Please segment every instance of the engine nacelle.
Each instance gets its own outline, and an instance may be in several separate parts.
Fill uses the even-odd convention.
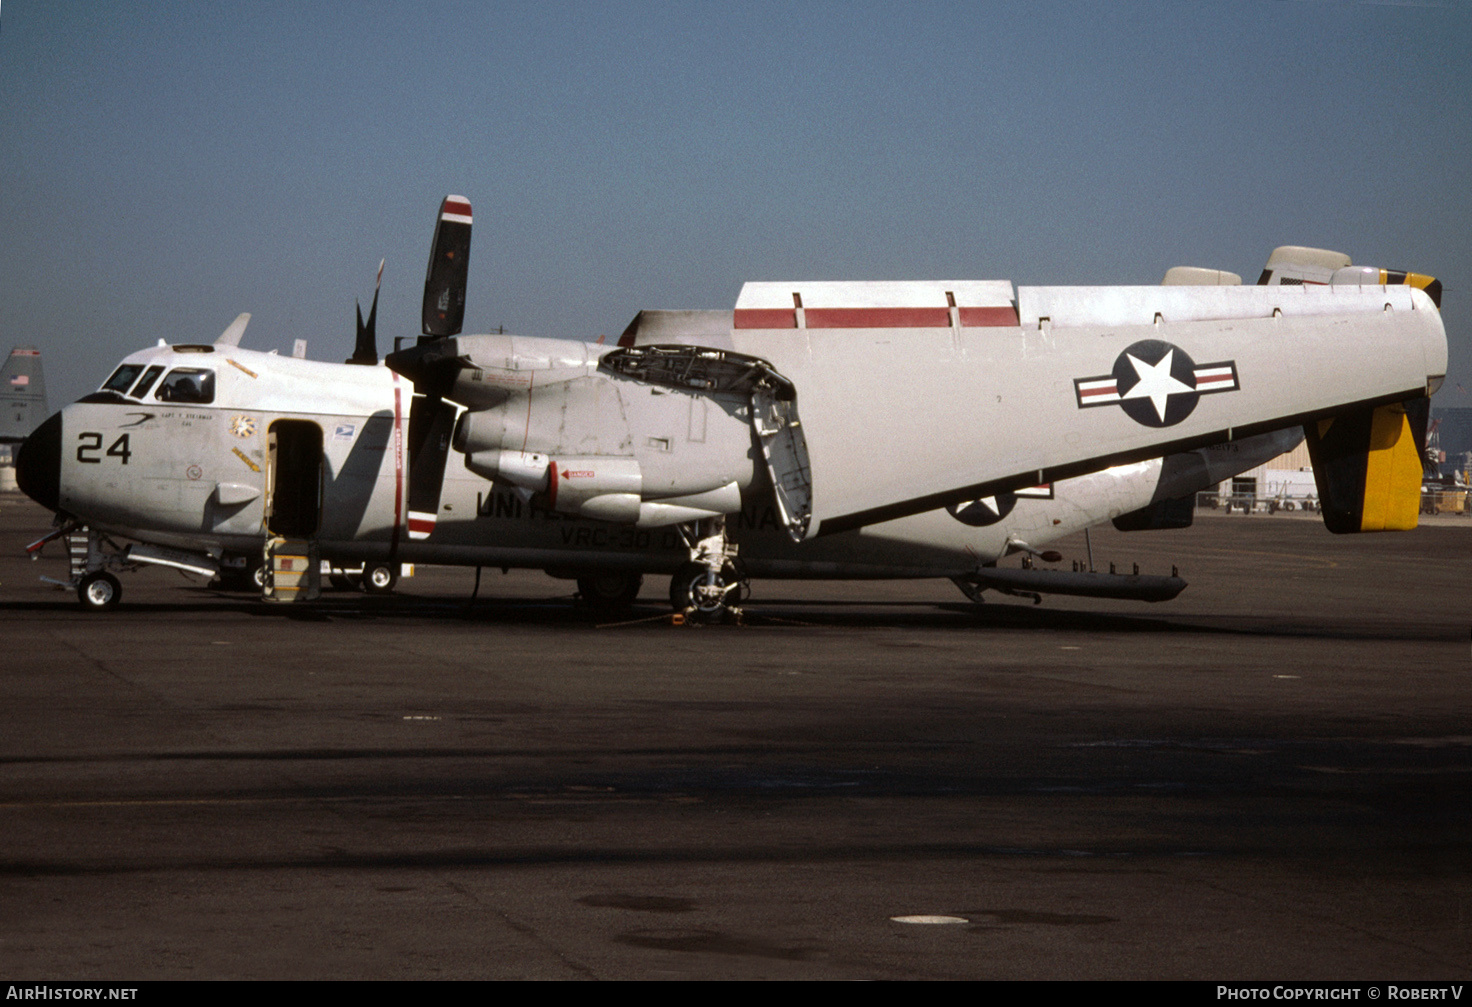
[[[565,491],[582,500],[609,494],[636,494],[642,501],[660,501],[708,493],[735,483],[739,490],[751,485],[759,461],[753,448],[750,406],[746,397],[670,388],[615,376],[596,375],[546,383],[534,376],[528,388],[510,392],[499,404],[466,412],[453,435],[453,447],[465,454],[467,467],[483,477],[561,499]],[[595,505],[625,515],[633,510],[624,503]],[[572,475],[570,485],[560,472],[599,472],[597,478]],[[624,473],[615,480],[616,488],[599,488],[616,470]],[[569,513],[584,513],[580,505],[554,508]],[[553,462],[559,466],[556,481],[550,475]],[[593,486],[598,492],[583,493],[583,485]]]
[[[634,523],[638,521],[641,501],[642,475],[639,462],[632,458],[583,457],[554,460],[548,467],[547,503],[553,511],[619,523]]]
[[[677,345],[608,348],[497,335],[442,340],[391,353],[387,363],[428,395],[437,394],[467,407],[451,438],[472,472],[542,497],[556,511],[623,523],[660,526],[737,512],[760,467],[772,485],[783,525],[795,542],[810,531],[811,473],[792,383],[761,358],[714,348]]]
[[[505,482],[529,492],[542,492],[548,488],[550,459],[544,454],[498,449],[491,449],[468,452],[466,456],[466,468],[488,480]]]

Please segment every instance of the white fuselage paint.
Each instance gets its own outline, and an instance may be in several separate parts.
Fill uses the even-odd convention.
[[[609,570],[670,571],[687,560],[687,551],[675,528],[643,528],[569,517],[534,508],[513,486],[485,480],[465,467],[465,455],[450,452],[435,530],[425,541],[411,541],[407,533],[407,459],[404,455],[411,386],[386,368],[307,361],[218,344],[205,353],[160,345],[130,356],[123,363],[208,368],[215,372],[214,401],[204,405],[158,402],[153,388],[141,399],[72,404],[63,410],[61,508],[100,530],[143,541],[213,553],[258,554],[264,540],[268,430],[278,420],[308,421],[321,429],[323,448],[321,551],[342,562],[389,558],[410,562],[522,567],[570,571]],[[1020,497],[1004,519],[983,527],[969,526],[942,509],[794,545],[774,514],[770,488],[758,479],[743,495],[744,509],[728,521],[750,575],[764,577],[900,578],[962,575],[1002,556],[1018,540],[1034,548],[1152,502],[1162,466],[1158,458],[1056,483],[1051,498]],[[1203,452],[1218,479],[1254,466],[1292,443],[1288,440],[1228,446],[1225,451]]]

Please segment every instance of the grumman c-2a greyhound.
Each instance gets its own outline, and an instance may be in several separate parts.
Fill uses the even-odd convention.
[[[1179,579],[995,569],[996,560],[1114,517],[1146,527],[1171,524],[1166,503],[1261,462],[1297,438],[1273,432],[1302,426],[1310,441],[1326,523],[1339,533],[1415,526],[1426,399],[1445,375],[1445,335],[1424,276],[1396,285],[1361,274],[1317,286],[1020,287],[1004,281],[916,283],[747,283],[731,312],[641,312],[616,346],[506,335],[461,336],[471,220],[468,202],[451,196],[442,205],[425,292],[424,336],[379,366],[373,335],[377,296],[351,362],[337,366],[241,349],[245,315],[213,345],[164,345],[127,358],[100,390],[50,418],[23,447],[18,472],[24,490],[59,514],[59,533],[87,528],[85,555],[73,572],[83,604],[110,608],[120,591],[110,566],[156,562],[209,573],[268,542],[269,595],[300,598],[314,594],[315,555],[376,565],[409,562],[532,567],[578,577],[586,595],[626,597],[644,572],[671,572],[674,605],[718,616],[733,605],[744,577],[951,577],[973,596],[986,588],[1160,598],[1180,590]],[[114,551],[110,535],[140,543]]]

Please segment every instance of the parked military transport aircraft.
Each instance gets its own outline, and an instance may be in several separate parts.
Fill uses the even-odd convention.
[[[1321,287],[1239,286],[1217,271],[1183,270],[1161,287],[1016,288],[1007,282],[747,283],[733,311],[640,313],[616,346],[506,335],[461,336],[471,220],[469,203],[451,196],[442,205],[425,289],[424,336],[380,365],[373,341],[377,295],[352,359],[342,366],[243,350],[244,315],[212,345],[160,345],[126,359],[99,390],[53,416],[24,444],[17,473],[27,494],[58,512],[59,534],[86,535],[72,574],[84,605],[110,608],[121,590],[110,569],[155,562],[211,574],[266,547],[268,597],[301,598],[315,593],[316,555],[366,563],[386,584],[397,561],[531,567],[578,578],[586,596],[628,598],[644,572],[670,572],[675,607],[719,614],[734,604],[745,577],[951,577],[965,590],[1058,591],[1156,599],[1179,592],[1180,580],[995,568],[995,562],[1111,517],[1140,528],[1184,523],[1173,500],[1268,459],[1307,432],[1330,530],[1361,531],[1414,527],[1421,475],[1415,433],[1445,369],[1445,332],[1425,283],[1332,275]]]
[[[40,352],[34,347],[15,347],[0,370],[0,444],[19,444],[40,424],[47,414],[44,377]]]

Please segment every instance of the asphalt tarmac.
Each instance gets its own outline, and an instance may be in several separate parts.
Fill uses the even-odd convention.
[[[336,593],[312,608],[271,606],[157,570],[125,576],[122,608],[94,615],[37,575],[65,576],[63,549],[29,564],[21,546],[46,530],[49,515],[9,494],[0,505],[0,966],[6,979],[313,978],[1107,978],[1441,980],[1472,976],[1472,519],[1447,518],[1409,534],[1334,538],[1314,520],[1203,516],[1185,532],[1092,535],[1096,564],[1165,574],[1174,563],[1192,585],[1173,603],[1000,599],[975,610],[950,583],[756,583],[745,627],[671,627],[661,616],[665,583],[652,577],[629,624],[609,626],[572,602],[572,584],[532,573],[488,571],[473,606],[471,570],[422,570],[391,600]],[[1084,556],[1082,537],[1062,543],[1066,563]]]

